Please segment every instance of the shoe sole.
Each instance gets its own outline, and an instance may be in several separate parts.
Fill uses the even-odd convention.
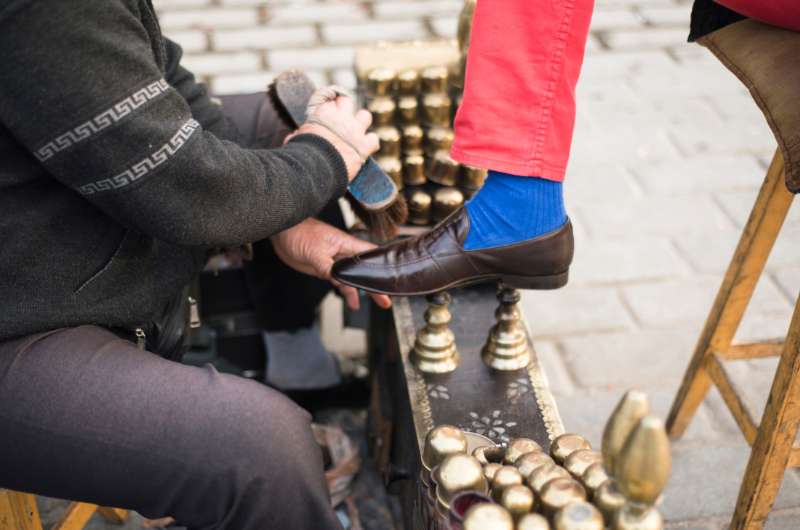
[[[492,282],[502,283],[506,287],[525,290],[553,290],[563,287],[568,283],[569,271],[551,275],[536,276],[490,275],[453,282],[437,289],[402,292],[393,292],[376,289],[339,279],[336,280],[343,284],[357,288],[368,292],[393,296],[410,296],[425,295],[456,288]]]

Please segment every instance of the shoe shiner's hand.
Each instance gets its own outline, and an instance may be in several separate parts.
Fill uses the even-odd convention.
[[[329,141],[337,150],[344,160],[348,173],[348,181],[353,179],[369,156],[379,149],[379,141],[376,133],[366,133],[372,122],[371,112],[363,109],[355,112],[353,99],[341,88],[332,86],[320,88],[316,91],[309,102],[307,110],[307,121],[292,134],[287,137],[286,142],[294,135],[308,133],[319,135]]]
[[[281,260],[297,271],[313,276],[331,281],[338,289],[351,309],[355,310],[359,308],[358,290],[350,286],[343,285],[331,279],[331,269],[335,260],[375,248],[374,244],[356,238],[328,224],[313,218],[309,218],[300,223],[271,237],[274,249]],[[387,295],[371,294],[372,299],[381,307],[385,309],[391,307],[391,300]]]

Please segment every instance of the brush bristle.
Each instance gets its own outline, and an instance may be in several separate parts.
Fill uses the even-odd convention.
[[[363,221],[372,236],[381,241],[386,241],[390,240],[396,236],[398,227],[407,220],[408,212],[407,204],[404,197],[398,193],[396,200],[383,210],[379,211],[369,211],[357,200],[353,196],[348,193],[346,197],[356,216]]]

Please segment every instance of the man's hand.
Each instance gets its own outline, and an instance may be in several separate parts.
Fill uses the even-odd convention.
[[[352,310],[359,309],[358,289],[340,284],[331,279],[331,268],[337,259],[353,255],[374,248],[373,244],[356,238],[328,224],[313,218],[309,218],[304,221],[271,237],[272,244],[279,258],[291,267],[300,272],[331,281],[335,284]],[[384,295],[370,294],[374,301],[382,308],[388,308],[392,305],[390,298]]]

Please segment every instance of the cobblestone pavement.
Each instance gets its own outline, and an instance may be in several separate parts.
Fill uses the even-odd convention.
[[[665,417],[775,145],[763,118],[743,87],[702,48],[685,43],[690,3],[665,0],[598,0],[582,77],[577,93],[578,115],[572,159],[566,184],[568,209],[577,229],[576,256],[570,286],[558,292],[527,293],[524,298],[525,311],[567,428],[587,435],[598,444],[602,425],[624,389],[636,385],[649,392],[657,412]],[[454,36],[459,0],[272,1],[254,0],[156,0],[164,32],[185,47],[185,63],[219,94],[262,90],[274,73],[293,66],[308,70],[318,80],[353,86],[352,64],[355,45],[376,39],[397,40]],[[732,512],[748,452],[718,394],[712,390],[683,439],[674,445],[674,472],[662,508],[673,529],[721,530]],[[757,292],[740,339],[780,336],[784,332],[800,285],[800,211],[794,209]],[[767,529],[786,530],[800,526],[800,479],[789,472]],[[775,365],[774,360],[737,366],[756,400],[764,401]]]

